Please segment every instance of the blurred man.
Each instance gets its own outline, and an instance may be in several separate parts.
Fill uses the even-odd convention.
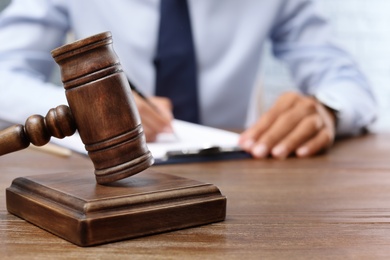
[[[187,120],[183,112],[190,112],[189,121],[221,128],[244,128],[264,44],[266,40],[271,39],[274,55],[288,64],[299,91],[295,93],[286,93],[255,123],[241,134],[240,145],[257,158],[268,157],[285,158],[292,153],[300,157],[311,156],[331,146],[336,135],[354,135],[360,133],[375,117],[375,101],[369,85],[350,56],[335,44],[329,35],[327,22],[317,9],[314,1],[306,0],[229,0],[225,1],[195,0],[136,0],[120,1],[32,0],[28,1],[16,0],[0,15],[0,117],[13,122],[24,122],[25,118],[32,113],[45,114],[49,108],[66,103],[63,89],[49,82],[54,63],[49,52],[64,43],[67,33],[72,32],[78,40],[105,31],[111,31],[114,39],[114,47],[129,78],[159,109],[159,114],[135,93],[135,98],[148,140],[153,140],[157,134],[169,128],[172,117]],[[192,78],[186,80],[181,72],[165,73],[169,65],[161,65],[165,46],[171,47],[173,52],[183,46],[182,40],[176,40],[176,36],[188,35],[191,39],[193,58],[184,57],[184,63],[192,61],[189,71],[194,70]],[[170,92],[163,89],[172,87],[170,82],[182,82]],[[166,59],[168,64],[180,59],[179,55]],[[180,91],[187,94],[186,100],[178,96]],[[163,33],[163,29],[174,28],[173,32]],[[182,23],[182,18],[189,19]]]

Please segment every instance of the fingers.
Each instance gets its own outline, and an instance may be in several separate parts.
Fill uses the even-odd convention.
[[[329,132],[325,130],[327,129],[322,129],[316,136],[310,139],[300,147],[296,150],[296,155],[299,157],[308,157],[316,154],[324,150],[329,148],[333,142],[334,138],[333,136],[329,134]]]
[[[146,138],[146,141],[149,142],[155,141],[158,134],[162,132],[168,132],[172,131],[171,122],[173,118],[171,110],[172,105],[168,99],[164,98],[159,98],[155,97],[151,98],[147,101],[136,94],[134,94],[134,98],[141,118],[142,124]]]
[[[279,115],[288,110],[293,106],[296,100],[297,96],[292,93],[287,93],[279,98],[273,107],[259,119],[257,123],[242,133],[239,142],[243,149],[249,152],[253,149],[256,141],[267,131],[269,131],[269,129],[275,122],[278,119]],[[259,152],[263,150],[265,154],[268,149],[264,147],[258,147]]]
[[[294,93],[288,93],[280,98],[276,103],[256,124],[241,135],[240,144],[243,149],[250,153],[256,158],[264,158],[270,155],[276,158],[285,158],[294,152],[300,157],[304,157],[313,155],[326,148],[332,144],[335,135],[334,126],[335,119],[330,111],[328,111],[317,101],[310,97],[304,97]]]
[[[333,144],[335,137],[335,125],[336,119],[334,113],[318,103],[318,110],[323,120],[323,126],[316,136],[311,139],[305,143],[296,150],[296,155],[299,157],[306,157],[311,156],[317,153],[329,148]]]
[[[172,109],[173,109],[171,101],[167,98],[163,97],[158,97],[154,96],[149,98],[149,99],[156,107],[158,112],[162,114],[163,118],[164,118],[170,122],[172,119],[173,121],[173,116]]]
[[[313,155],[330,146],[331,143],[333,143],[333,134],[332,136],[326,127],[325,129],[322,119],[317,115],[311,115],[305,119],[280,142],[272,149],[271,153],[274,157],[283,159],[290,155],[291,153],[295,152],[298,157],[305,157]]]

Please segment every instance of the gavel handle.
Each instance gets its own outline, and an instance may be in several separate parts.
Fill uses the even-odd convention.
[[[27,148],[31,143],[37,146],[41,146],[47,144],[50,140],[51,136],[62,139],[66,136],[70,136],[74,134],[76,130],[76,126],[71,112],[68,106],[64,105],[60,105],[55,108],[50,109],[46,116],[44,117],[40,115],[31,115],[26,121],[25,126],[17,124],[0,131],[0,156],[6,154]]]
[[[0,132],[0,155],[2,155],[21,150],[28,147],[30,144],[30,142],[24,131],[24,126],[19,124],[20,125],[14,125],[5,129]]]

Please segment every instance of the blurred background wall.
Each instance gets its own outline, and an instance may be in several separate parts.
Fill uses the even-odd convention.
[[[381,131],[383,130],[390,131],[390,0],[317,0],[319,6],[331,22],[334,34],[339,41],[353,56],[372,84],[376,96],[379,103],[380,117],[375,125],[374,129]],[[261,75],[262,83],[264,91],[263,95],[266,107],[269,107],[280,93],[293,87],[287,71],[283,64],[273,58],[270,52],[270,47],[268,44],[265,53]],[[0,11],[11,1],[9,0],[0,0]]]

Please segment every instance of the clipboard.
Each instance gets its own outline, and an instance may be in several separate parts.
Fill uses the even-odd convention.
[[[197,149],[178,150],[174,151],[168,151],[165,157],[159,158],[155,158],[155,165],[174,164],[182,163],[205,162],[226,160],[240,159],[251,158],[251,155],[240,148],[239,147],[223,148],[217,146],[213,146],[213,147]]]
[[[148,143],[149,150],[151,151],[155,159],[155,164],[173,164],[178,163],[201,162],[247,158],[252,157],[238,146],[239,134],[232,132],[211,127],[200,125],[179,120],[173,120],[172,125],[175,133],[163,133],[158,136],[156,142],[152,143]]]
[[[146,143],[155,160],[155,165],[213,161],[224,160],[251,158],[251,155],[247,153],[238,147],[239,134],[232,132],[215,128],[174,119],[172,123],[174,133],[162,133],[158,135],[156,141],[151,143]],[[87,155],[84,145],[77,133],[72,136],[61,139],[52,139],[53,143],[66,147],[76,152]]]

